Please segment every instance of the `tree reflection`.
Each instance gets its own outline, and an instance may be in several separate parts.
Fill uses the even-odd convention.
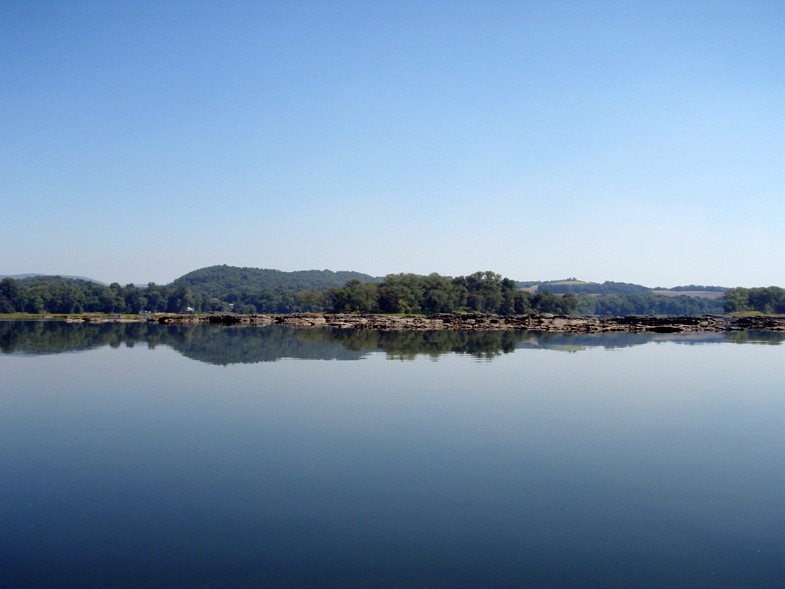
[[[685,334],[621,333],[591,334],[523,331],[380,331],[360,329],[268,327],[229,327],[217,325],[162,325],[155,323],[126,323],[72,324],[59,321],[0,321],[0,351],[5,354],[35,355],[74,352],[107,346],[116,347],[144,344],[151,348],[161,345],[170,347],[188,358],[216,365],[269,362],[287,358],[321,360],[358,360],[374,352],[383,352],[392,360],[412,360],[419,356],[428,356],[435,360],[445,354],[464,354],[480,359],[490,359],[525,348],[535,348],[576,352],[598,346],[607,349],[622,348],[654,342],[673,342],[687,344],[702,344],[722,342],[780,344],[785,340],[785,334],[776,332],[759,332],[693,333]]]

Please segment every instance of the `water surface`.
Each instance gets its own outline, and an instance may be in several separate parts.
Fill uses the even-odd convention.
[[[780,586],[785,575],[785,349],[777,335],[747,334],[687,336],[575,336],[522,333],[392,333],[264,328],[236,328],[5,322],[0,327],[0,587],[256,587],[260,586],[555,587],[727,587]]]

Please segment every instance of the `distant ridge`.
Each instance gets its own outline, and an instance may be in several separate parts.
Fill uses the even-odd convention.
[[[56,274],[56,275],[33,273],[26,273],[28,274],[6,275],[0,275],[0,280],[8,278],[15,280],[22,280],[34,278],[57,280],[62,279],[81,281],[88,282],[108,286],[107,283],[88,277]]]
[[[573,278],[550,281],[530,281],[517,283],[520,288],[531,293],[547,291],[554,294],[564,294],[569,293],[591,295],[619,295],[656,294],[666,296],[688,296],[700,298],[719,299],[728,288],[719,286],[686,285],[669,288],[658,287],[652,288],[632,283],[606,281],[602,283],[583,281]]]

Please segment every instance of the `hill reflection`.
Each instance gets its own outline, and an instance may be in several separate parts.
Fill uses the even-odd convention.
[[[325,328],[303,329],[277,326],[261,327],[229,327],[213,325],[177,326],[141,323],[71,324],[57,321],[0,321],[0,351],[5,354],[32,355],[67,353],[103,347],[130,347],[145,343],[148,347],[167,346],[189,358],[216,365],[269,362],[285,359],[339,360],[358,360],[374,352],[385,352],[390,359],[410,360],[423,355],[436,359],[443,354],[464,354],[480,359],[489,359],[521,349],[543,349],[576,352],[596,347],[611,349],[630,347],[655,342],[673,342],[692,345],[727,342],[744,343],[781,344],[785,339],[784,333],[747,331],[718,333],[662,334],[611,333],[589,334],[520,331],[381,331]]]

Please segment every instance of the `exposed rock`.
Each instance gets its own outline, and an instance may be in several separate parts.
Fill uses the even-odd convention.
[[[776,331],[785,331],[785,316],[750,316],[740,317],[735,320],[733,326],[737,329],[747,330]]]
[[[162,323],[186,324],[209,323],[213,324],[261,326],[273,324],[301,327],[328,327],[348,329],[395,330],[525,330],[590,333],[599,332],[639,332],[672,333],[711,332],[745,330],[785,331],[785,316],[762,316],[738,317],[707,315],[697,316],[662,316],[584,317],[548,314],[534,314],[510,316],[476,313],[452,314],[436,314],[428,316],[408,316],[390,315],[295,313],[280,315],[244,315],[232,314],[201,316],[197,315],[168,315],[149,319]]]
[[[297,313],[299,314],[279,315],[274,318],[270,318],[270,321],[281,324],[286,325],[302,327],[307,327],[322,326],[327,324],[327,322],[324,315],[313,313]]]
[[[206,318],[193,315],[163,315],[165,316],[155,317],[148,320],[151,322],[157,322],[163,324],[187,324],[209,323],[215,316],[206,317]],[[226,320],[220,323],[229,324],[228,315]]]

